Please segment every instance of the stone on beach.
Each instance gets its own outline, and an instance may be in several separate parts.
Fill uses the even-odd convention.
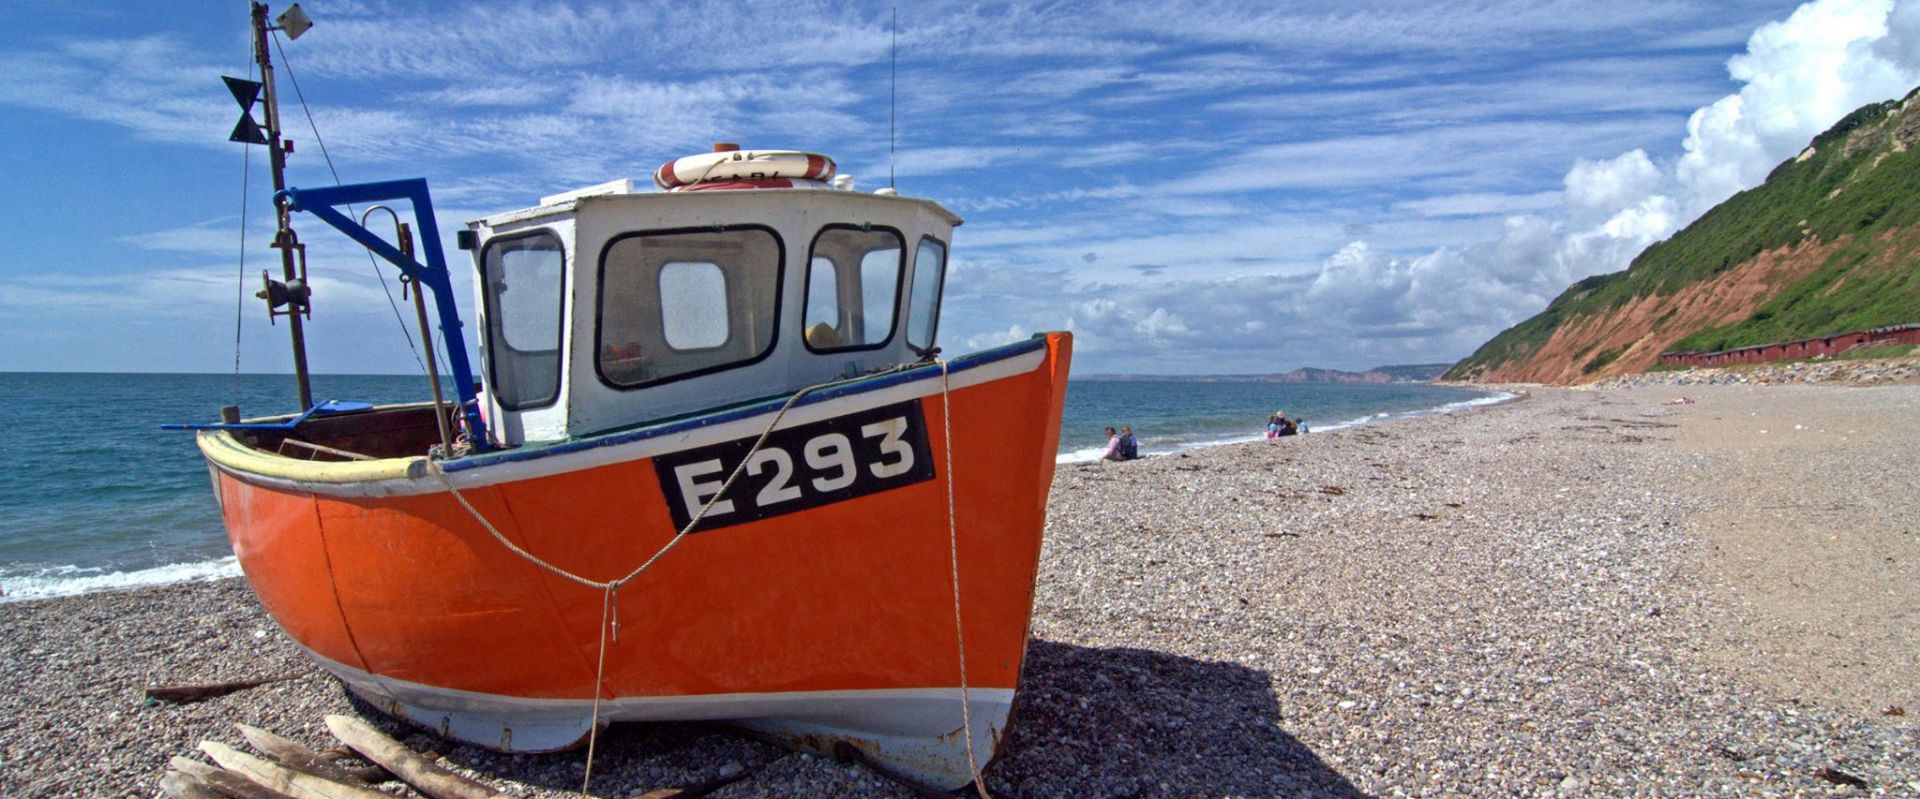
[[[1695,405],[1667,406],[1676,391],[1667,384],[1636,390],[1534,390],[1524,402],[1291,439],[1226,446],[1114,468],[1062,465],[1056,477],[1020,708],[999,760],[985,771],[990,788],[1015,796],[1483,796],[1900,795],[1920,787],[1920,725],[1883,709],[1920,707],[1916,632],[1890,623],[1915,607],[1919,549],[1909,524],[1920,489],[1904,478],[1860,484],[1875,469],[1920,451],[1920,388],[1689,386]],[[316,674],[187,705],[137,706],[144,684],[228,681],[301,671],[310,664],[261,612],[243,582],[231,580],[0,606],[0,791],[10,796],[153,796],[168,760],[244,721],[321,750],[334,745],[319,719],[330,713],[356,714],[416,749],[436,749],[455,770],[519,797],[577,796],[585,754],[506,755],[441,741],[349,700],[335,680]],[[773,747],[716,725],[615,725],[599,740],[594,795],[625,796],[741,775],[712,796],[912,797],[911,791],[859,766]],[[1779,475],[1837,474],[1837,484],[1809,480],[1755,503],[1751,488]],[[1896,595],[1872,602],[1825,602],[1860,586]],[[1779,561],[1787,563],[1821,580],[1795,588]],[[1803,658],[1816,644],[1845,658]]]

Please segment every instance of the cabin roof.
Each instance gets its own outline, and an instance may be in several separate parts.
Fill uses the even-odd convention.
[[[904,203],[918,205],[933,212],[952,226],[959,226],[964,220],[937,202],[928,199],[835,189],[794,188],[696,192],[628,192],[611,191],[583,194],[579,192],[602,187],[597,186],[542,198],[557,201],[526,208],[493,214],[469,222],[468,227],[500,227],[512,224],[574,214],[581,207],[608,203],[663,204],[686,206],[707,203],[718,212],[725,212],[728,206],[751,206],[748,204],[788,201],[802,204],[811,197],[826,196],[837,200],[861,198],[855,202],[870,202],[883,204]]]

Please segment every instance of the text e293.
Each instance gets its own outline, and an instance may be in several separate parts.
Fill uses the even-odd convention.
[[[685,528],[694,515],[712,499],[712,505],[695,530],[702,531],[744,523],[839,502],[932,479],[935,471],[920,403],[908,401],[774,431],[760,448],[749,453],[757,436],[655,457],[655,470],[676,531]],[[714,499],[744,457],[747,465],[731,487]]]

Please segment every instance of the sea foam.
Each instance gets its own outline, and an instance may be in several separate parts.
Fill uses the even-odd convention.
[[[1503,392],[1440,405],[1434,407],[1398,412],[1380,412],[1325,425],[1310,425],[1309,432],[1331,432],[1399,419],[1456,412],[1482,406],[1497,404],[1515,399],[1518,395]],[[1263,440],[1265,434],[1252,434],[1185,442],[1162,448],[1142,448],[1143,455],[1162,455],[1226,445]],[[1105,452],[1105,446],[1071,450],[1059,454],[1056,459],[1056,465],[1096,462]]]
[[[209,580],[240,576],[241,571],[234,556],[228,556],[217,560],[189,563],[171,564],[128,572],[118,571],[109,572],[96,568],[83,568],[71,565],[45,568],[29,573],[0,576],[0,602],[21,601],[184,582]]]

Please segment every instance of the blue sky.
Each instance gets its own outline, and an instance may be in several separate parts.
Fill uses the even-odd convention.
[[[1079,335],[1077,374],[1261,372],[1455,360],[1584,276],[1623,268],[1632,255],[1763,175],[1846,112],[1920,84],[1920,9],[1879,0],[1620,3],[915,3],[900,8],[897,184],[903,193],[940,200],[968,220],[956,237],[942,345],[957,352],[1063,327]],[[888,181],[889,5],[803,3],[311,2],[314,29],[283,48],[341,177],[348,182],[424,176],[435,190],[444,229],[560,191],[619,177],[644,178],[661,162],[720,141],[830,153],[868,191]],[[245,3],[99,4],[12,0],[0,19],[0,353],[0,370],[232,371],[237,287],[273,266],[263,150],[253,148],[246,264],[241,259],[243,149],[225,141],[236,111],[218,76],[247,74]],[[317,286],[310,352],[319,372],[417,372],[368,259],[311,218],[301,222]],[[286,339],[249,295],[240,309],[242,370],[287,371]],[[333,182],[283,70],[293,185]]]

